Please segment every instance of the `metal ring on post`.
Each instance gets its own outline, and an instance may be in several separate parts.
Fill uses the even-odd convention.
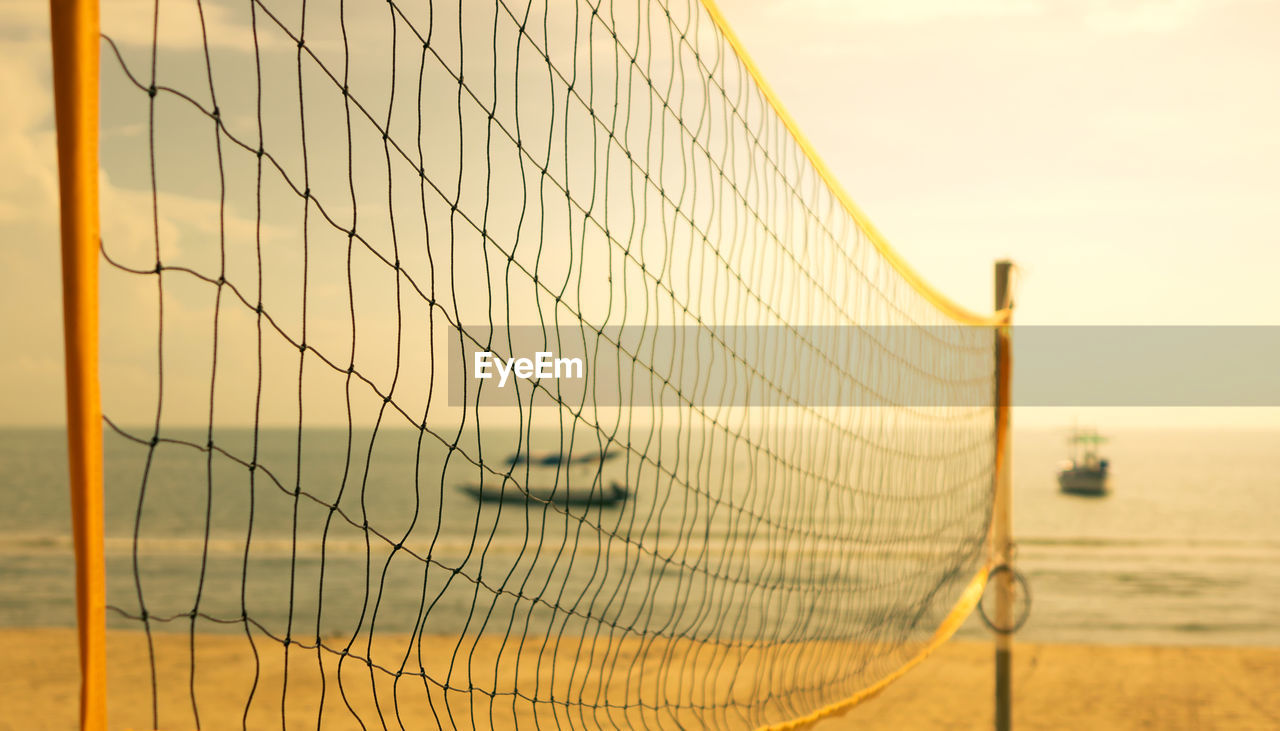
[[[1030,615],[1031,609],[1031,594],[1028,583],[1023,574],[1007,564],[1000,564],[989,571],[987,587],[991,586],[998,575],[1003,572],[1010,573],[1013,579],[1020,587],[1022,595],[1026,597],[1026,609],[1014,622],[1009,628],[997,627],[987,614],[983,601],[978,601],[978,612],[985,625],[998,634],[1007,635],[1014,634],[1024,626]]]

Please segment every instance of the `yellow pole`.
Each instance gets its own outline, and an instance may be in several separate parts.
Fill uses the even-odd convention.
[[[102,421],[98,365],[98,136],[99,10],[96,0],[50,0],[61,212],[61,238],[68,439],[72,518],[76,559],[77,611],[81,680],[81,730],[104,731],[106,727],[105,616],[105,565],[103,556]]]
[[[1011,628],[1013,621],[1014,578],[1012,561],[1011,492],[1010,385],[1011,361],[1009,324],[1011,319],[997,329],[995,357],[996,361],[995,416],[996,446],[994,493],[992,565],[1005,568],[995,574],[996,628]],[[1009,731],[1012,725],[1011,712],[1012,683],[1011,678],[1012,633],[997,631],[996,636],[996,699],[995,726],[998,731]],[[1013,263],[1007,260],[995,262],[996,310],[1010,309],[1009,275]]]

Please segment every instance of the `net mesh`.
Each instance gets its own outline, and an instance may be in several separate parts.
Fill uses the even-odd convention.
[[[109,623],[125,632],[111,646],[113,666],[127,668],[151,702],[113,707],[114,720],[143,727],[401,728],[754,726],[794,719],[876,682],[920,650],[982,562],[990,512],[994,454],[991,331],[961,327],[887,260],[833,190],[705,8],[697,3],[364,3],[258,0],[105,4],[103,11],[103,338]],[[608,407],[552,381],[516,380],[512,406],[483,406],[486,382],[451,391],[447,376],[466,367],[451,346],[511,353],[510,324],[535,328],[549,349],[609,353],[626,377],[596,372],[591,388],[612,393]],[[745,326],[789,332],[788,348],[741,335]],[[734,388],[758,394],[749,407],[716,397]],[[822,404],[832,385],[860,405]],[[690,332],[708,342],[703,350],[683,347]]]

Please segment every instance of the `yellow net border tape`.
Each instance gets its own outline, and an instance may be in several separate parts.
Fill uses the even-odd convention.
[[[958,304],[925,281],[893,248],[841,185],[800,129],[771,88],[729,25],[713,0],[701,0],[702,5],[730,45],[769,103],[837,199],[880,253],[907,282],[928,301],[958,323],[977,326],[994,326],[1008,322],[1008,312],[1004,309],[988,315],[975,313]]]
[[[820,176],[846,211],[854,220],[878,251],[912,288],[949,317],[961,324],[977,326],[1008,326],[1011,311],[1006,307],[989,315],[974,313],[955,302],[928,283],[902,258],[853,200],[818,154],[767,82],[713,0],[701,0],[702,5],[734,51],[765,97]],[[777,731],[805,728],[821,720],[840,715],[862,702],[874,697],[925,659],[953,635],[981,600],[989,575],[990,567],[983,567],[973,578],[924,648],[896,670],[875,683],[842,700],[819,709],[805,716],[763,728]]]
[[[821,720],[841,715],[860,703],[876,696],[888,686],[924,660],[936,649],[947,641],[957,630],[981,600],[989,575],[989,567],[984,567],[976,574],[923,649],[896,670],[875,683],[842,700],[819,709],[805,716],[763,728],[772,731],[780,731],[806,728]]]

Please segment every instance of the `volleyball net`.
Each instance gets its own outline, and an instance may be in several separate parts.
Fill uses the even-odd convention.
[[[978,599],[986,576],[998,448],[996,338],[1006,317],[972,315],[933,290],[896,256],[822,165],[710,3],[363,3],[257,0],[104,5],[102,12],[101,378],[103,383],[106,621],[136,639],[107,660],[134,664],[149,703],[112,710],[136,727],[751,727],[807,723],[870,696],[952,633]],[[472,376],[476,352],[500,362],[526,352],[583,354],[587,370],[577,382],[517,373],[507,385]]]

